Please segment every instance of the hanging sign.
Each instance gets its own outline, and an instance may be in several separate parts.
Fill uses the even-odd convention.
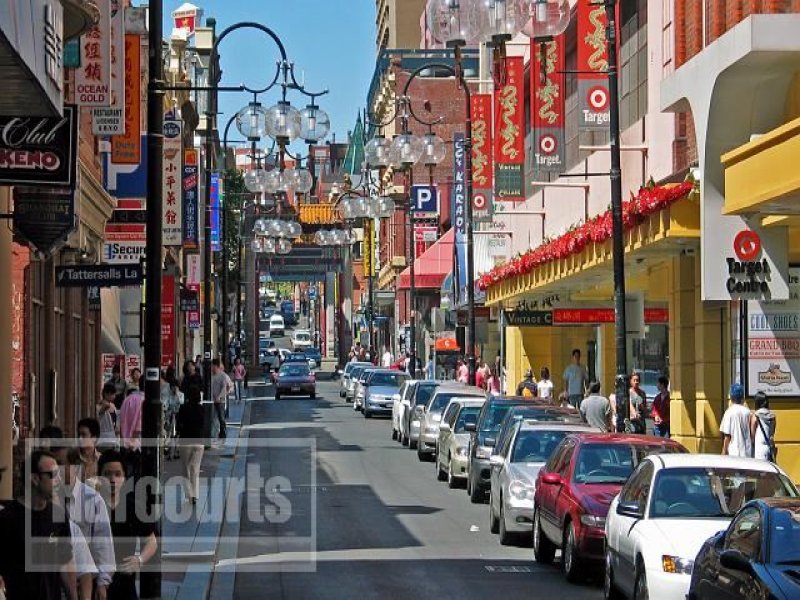
[[[124,55],[123,59],[124,69],[124,134],[111,136],[111,163],[118,164],[139,165],[142,157],[141,126],[141,60],[140,35],[126,33],[124,37]]]
[[[213,252],[217,252],[221,251],[220,231],[220,198],[223,193],[223,183],[219,173],[211,173],[210,196],[211,200],[210,204],[211,238],[211,247]]]
[[[194,149],[184,149],[182,176],[183,200],[183,247],[187,250],[195,250],[199,247],[198,196],[198,152]]]
[[[564,36],[560,35],[551,41],[541,42],[531,39],[531,54],[534,64],[530,75],[532,104],[532,126],[534,133],[534,159],[533,163],[534,177],[543,173],[554,172],[559,173],[563,171],[565,165],[564,94],[564,77],[565,59]]]
[[[96,3],[99,13],[98,21],[81,38],[80,57],[81,67],[76,71],[75,92],[75,100],[79,106],[110,106],[111,100],[111,2],[107,0]]]
[[[521,201],[525,199],[524,186],[524,164],[525,160],[524,141],[525,134],[524,119],[524,66],[522,57],[507,57],[505,61],[506,81],[505,85],[495,89],[494,140],[495,180],[495,198],[499,201]]]
[[[176,320],[175,291],[176,287],[174,275],[162,275],[161,327],[162,348],[161,363],[162,368],[166,368],[175,365],[176,339]]]
[[[49,254],[66,241],[68,236],[74,229],[76,224],[75,207],[75,191],[68,188],[30,188],[16,185],[14,189],[14,205],[13,220],[15,233],[31,244],[42,253]]]
[[[375,275],[374,258],[374,234],[373,219],[367,219],[365,223],[365,228],[363,246],[363,264],[364,272],[366,277],[371,277]]]
[[[610,118],[610,100],[608,80],[608,58],[606,30],[607,26],[606,7],[601,3],[596,3],[592,0],[578,0],[577,13],[577,60],[578,125],[581,130],[607,129]]]
[[[194,292],[199,300],[202,294],[200,284],[201,278],[201,262],[199,254],[190,254],[186,256],[186,285],[187,289]],[[195,330],[200,329],[202,304],[199,304],[196,310],[189,310],[186,314],[186,318],[187,328]]]
[[[478,94],[472,97],[471,107],[472,119],[472,175],[473,193],[472,197],[473,221],[478,223],[491,221],[494,190],[494,183],[492,103],[492,94]]]
[[[455,280],[457,286],[456,293],[464,296],[458,298],[459,302],[466,300],[466,268],[467,264],[466,243],[466,193],[465,170],[465,134],[456,131],[453,135],[454,150],[453,155],[453,175],[452,198],[451,219],[455,232],[454,236],[455,242],[456,267]]]
[[[110,79],[111,83],[110,102],[108,107],[97,107],[92,109],[92,130],[94,135],[107,136],[120,135],[125,133],[125,117],[124,113],[125,103],[125,67],[124,56],[125,50],[124,9],[120,0],[111,0],[111,10],[110,25],[111,29],[110,42]]]
[[[183,242],[182,215],[182,190],[183,184],[181,175],[182,143],[182,122],[165,120],[163,124],[163,145],[162,214],[162,226],[163,238],[162,245],[167,246],[181,246]]]

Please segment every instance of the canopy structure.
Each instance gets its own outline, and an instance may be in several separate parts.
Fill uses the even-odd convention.
[[[450,229],[415,260],[415,289],[440,289],[446,276],[451,273],[453,265],[454,239],[454,231]],[[406,268],[400,275],[398,289],[405,290],[410,288],[410,268]]]

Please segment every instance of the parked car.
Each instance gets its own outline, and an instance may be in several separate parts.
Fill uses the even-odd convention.
[[[497,434],[492,452],[493,455],[497,448],[501,447],[514,428],[515,423],[524,420],[532,420],[544,422],[557,422],[584,423],[580,413],[572,407],[565,407],[555,406],[546,401],[527,398],[523,403],[513,406],[505,413]]]
[[[302,352],[306,356],[310,366],[312,369],[321,367],[322,358],[319,349],[312,346],[312,347],[305,348]]]
[[[274,341],[266,338],[259,338],[259,362],[265,374],[278,369],[281,363],[279,351]]]
[[[297,323],[297,319],[295,311],[295,305],[294,301],[290,299],[280,301],[280,312],[284,319],[286,325],[294,325]]]
[[[466,429],[467,423],[476,423],[480,409],[486,399],[482,398],[457,397],[452,399],[444,411],[439,428],[439,433],[435,455],[435,472],[439,481],[447,480],[449,488],[454,488],[461,481],[465,480],[467,465],[467,451],[469,440],[469,433]]]
[[[422,412],[420,419],[420,430],[417,451],[418,458],[422,461],[434,457],[435,448],[437,443],[442,412],[452,398],[468,396],[486,398],[486,391],[480,388],[457,383],[442,383],[435,390]]]
[[[285,325],[284,320],[282,316],[278,314],[274,314],[269,317],[269,331],[271,337],[276,337],[283,336],[285,332]]]
[[[718,455],[674,454],[647,457],[638,466],[611,505],[606,522],[605,588],[607,597],[664,599],[683,598],[688,592],[694,559],[706,540],[727,526],[737,510],[750,500],[766,496],[797,497],[797,491],[787,476],[778,467],[766,461]]]
[[[709,600],[743,598],[787,600],[800,598],[800,500],[796,497],[775,497],[756,500],[744,505],[733,518],[727,530],[720,532],[705,542],[694,561],[687,600]]]
[[[305,362],[286,362],[279,369],[275,379],[275,399],[278,400],[284,396],[307,396],[312,399],[316,399],[316,381],[315,376],[310,370]]]
[[[362,365],[357,365],[352,368],[348,382],[346,392],[346,398],[348,401],[352,400],[354,404],[354,409],[356,408],[355,403],[355,396],[358,380],[365,369],[372,368],[376,368],[370,363]]]
[[[313,345],[313,342],[310,331],[306,329],[297,329],[292,332],[291,341],[292,349],[297,352],[303,351]]]
[[[410,377],[408,373],[385,369],[373,369],[363,385],[363,413],[365,418],[369,418],[375,415],[391,415],[394,395],[398,393],[401,387]]]
[[[361,370],[355,379],[354,388],[354,399],[353,408],[358,411],[363,412],[364,404],[365,390],[364,388],[366,380],[377,367],[371,367]]]
[[[562,568],[568,580],[574,582],[587,573],[586,567],[600,566],[605,557],[605,524],[609,506],[632,472],[645,457],[650,454],[687,452],[685,448],[673,440],[651,436],[610,433],[568,435],[560,444],[537,475],[534,500],[533,544],[536,561],[551,564],[556,548],[562,548]]]
[[[351,381],[351,377],[356,367],[365,367],[372,366],[372,364],[367,362],[362,362],[350,361],[345,366],[342,373],[340,381],[340,389],[339,396],[349,401],[352,395],[348,395],[348,391]]]
[[[515,397],[501,397],[493,396],[483,406],[474,430],[470,431],[471,437],[470,441],[467,486],[467,491],[472,503],[484,502],[490,486],[490,458],[504,418],[508,412],[515,406],[524,405],[532,406],[532,400]]]
[[[508,419],[519,407],[510,410],[506,420],[511,424],[505,439],[498,442],[490,459],[490,497],[489,502],[490,532],[499,533],[501,545],[508,545],[524,538],[530,543],[533,519],[533,501],[537,474],[559,443],[570,433],[580,433],[597,432],[598,430],[584,423],[525,419]]]
[[[392,413],[392,440],[401,441],[400,424],[405,417],[405,412],[410,404],[410,398],[417,380],[407,379],[403,384],[399,391],[393,396]]]
[[[420,380],[414,384],[413,390],[409,399],[409,404],[408,408],[404,414],[404,419],[401,423],[401,443],[408,446],[412,450],[417,449],[419,438],[421,417],[427,404],[434,392],[441,382],[430,380]]]

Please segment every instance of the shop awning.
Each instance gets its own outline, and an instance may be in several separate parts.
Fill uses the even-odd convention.
[[[460,347],[455,339],[451,337],[437,338],[434,344],[436,352],[447,352],[460,351]]]
[[[420,289],[440,289],[445,278],[451,271],[453,263],[454,231],[450,229],[415,260],[415,288]],[[400,275],[398,289],[410,289],[410,268],[406,268]]]

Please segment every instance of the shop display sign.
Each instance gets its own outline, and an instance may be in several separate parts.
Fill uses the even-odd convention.
[[[162,226],[163,236],[162,245],[167,246],[181,246],[183,242],[182,211],[183,186],[181,165],[182,159],[182,125],[181,121],[166,120],[163,124],[163,155],[162,166],[163,170],[162,183]]]
[[[760,237],[757,232],[750,230],[742,230],[736,234],[733,244],[734,256],[726,256],[728,278],[726,284],[726,288],[730,294],[739,296],[756,295],[767,298],[771,295],[770,284],[772,270],[766,258],[762,258],[762,246]]]
[[[15,233],[31,244],[39,251],[45,254],[49,254],[66,241],[70,233],[74,230],[76,225],[75,202],[75,191],[68,188],[31,188],[16,185],[14,189],[14,204],[13,221]]]
[[[769,302],[748,301],[747,306],[747,394],[752,395],[761,390],[770,397],[800,397],[800,313],[800,267],[791,267],[789,271],[789,300]]]
[[[115,164],[139,165],[142,159],[141,110],[141,53],[140,38],[138,34],[126,33],[124,37],[124,57],[122,58],[124,66],[124,134],[111,136],[111,162]]]
[[[99,11],[99,17],[96,23],[81,37],[80,58],[81,67],[76,71],[75,92],[75,99],[80,106],[111,106],[111,2],[107,0],[96,4]]]
[[[210,185],[210,201],[211,241],[211,247],[213,252],[217,252],[221,251],[220,220],[220,208],[221,204],[220,199],[223,194],[223,181],[218,173],[212,173]]]

